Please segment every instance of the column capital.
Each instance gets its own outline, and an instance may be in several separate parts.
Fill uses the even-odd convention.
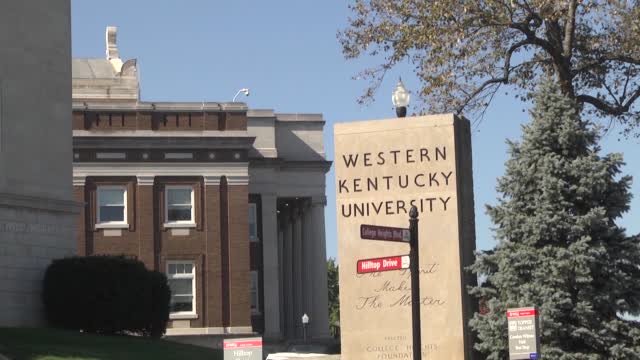
[[[205,186],[215,186],[220,185],[220,176],[216,176],[218,175],[214,176],[203,176]]]
[[[86,176],[84,175],[73,175],[73,186],[85,186],[86,182]]]
[[[154,185],[155,177],[154,175],[138,175],[136,176],[137,180],[137,184],[140,186],[150,186]]]
[[[326,206],[327,204],[327,199],[325,195],[316,195],[311,197],[311,205],[314,206]]]
[[[247,175],[227,175],[227,184],[231,186],[238,185],[248,185],[249,183],[249,176]]]

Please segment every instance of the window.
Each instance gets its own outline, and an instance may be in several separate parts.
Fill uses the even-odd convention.
[[[170,225],[173,224],[194,224],[193,192],[193,188],[189,186],[167,186],[165,196],[165,215],[166,223]]]
[[[251,312],[255,314],[260,313],[259,296],[259,282],[258,271],[250,271],[250,292],[251,308]]]
[[[101,186],[97,188],[97,226],[122,225],[127,225],[127,209],[126,202],[127,194],[126,187],[122,186]]]
[[[249,203],[248,213],[249,217],[249,238],[251,242],[255,242],[259,241],[258,236],[257,212],[257,207],[255,203]]]
[[[185,261],[170,261],[167,265],[167,274],[169,286],[171,291],[170,312],[173,318],[177,318],[181,315],[195,315],[195,267],[193,262]]]

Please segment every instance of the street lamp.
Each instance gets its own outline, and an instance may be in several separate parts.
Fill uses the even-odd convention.
[[[392,94],[392,102],[396,109],[396,113],[398,117],[406,117],[407,107],[410,100],[410,95],[404,86],[404,85],[400,77],[395,89]]]
[[[238,91],[235,95],[232,100],[232,102],[235,102],[236,98],[242,93],[246,96],[248,97],[250,93],[250,90],[247,88],[243,88],[239,90]]]
[[[307,314],[303,314],[302,318],[301,318],[303,326],[303,334],[304,342],[307,343],[307,327],[309,322],[309,318]]]

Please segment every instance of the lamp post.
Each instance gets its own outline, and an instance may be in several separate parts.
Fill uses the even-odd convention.
[[[235,102],[237,97],[238,97],[241,93],[248,97],[250,93],[250,90],[247,88],[243,88],[239,90],[238,91],[235,95],[232,100],[232,102]]]
[[[398,117],[406,117],[407,107],[410,100],[410,95],[404,86],[404,85],[400,77],[395,89],[392,94],[392,102],[396,109],[396,113]]]
[[[303,326],[303,336],[305,344],[307,343],[307,327],[309,322],[309,318],[307,314],[303,314],[302,318],[301,318]]]

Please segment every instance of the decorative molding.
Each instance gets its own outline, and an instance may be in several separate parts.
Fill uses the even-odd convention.
[[[137,184],[140,186],[150,186],[154,185],[155,180],[155,176],[151,175],[136,175],[137,180]]]
[[[123,152],[113,153],[98,152],[97,154],[96,152],[96,158],[102,160],[107,160],[122,159],[126,159],[126,153]]]
[[[73,186],[85,186],[86,182],[86,176],[78,176],[74,175],[73,178]]]
[[[134,176],[138,177],[149,176],[193,176],[216,177],[225,176],[232,181],[239,179],[248,184],[248,163],[244,162],[230,163],[198,163],[194,162],[186,163],[177,162],[169,163],[159,163],[155,162],[141,163],[111,163],[107,162],[95,163],[86,162],[88,163],[74,163],[73,170],[74,176]]]
[[[112,59],[119,58],[119,52],[117,48],[117,27],[113,26],[108,26],[106,29],[106,55],[107,59],[111,60]]]
[[[248,175],[244,176],[238,175],[235,176],[231,175],[226,175],[227,180],[227,184],[231,186],[242,185],[248,185],[249,183],[249,177]]]
[[[170,152],[169,152],[168,152],[164,154],[164,158],[166,159],[170,159],[174,160],[179,159],[193,159],[193,153]]]
[[[73,214],[79,214],[84,206],[82,203],[70,200],[65,200],[42,197],[7,193],[0,193],[0,207],[6,207],[25,208],[53,212],[57,212]]]
[[[220,185],[220,176],[204,176],[204,182],[205,186]]]

